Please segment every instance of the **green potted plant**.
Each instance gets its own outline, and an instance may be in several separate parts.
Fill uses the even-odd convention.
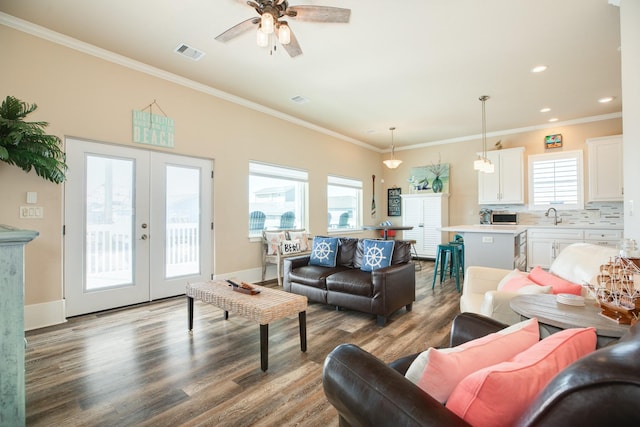
[[[60,138],[54,135],[45,134],[44,129],[49,124],[45,122],[28,122],[23,119],[38,108],[36,104],[30,105],[11,96],[7,96],[0,106],[0,160],[9,164],[17,166],[27,172],[34,170],[38,176],[55,183],[64,182],[67,169],[65,154],[62,150]]]

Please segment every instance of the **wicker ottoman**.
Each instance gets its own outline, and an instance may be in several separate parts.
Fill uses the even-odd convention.
[[[254,321],[260,325],[260,339],[261,369],[265,372],[268,368],[268,325],[273,321],[296,314],[298,314],[301,351],[305,353],[307,348],[306,337],[306,319],[307,297],[265,287],[254,285],[255,289],[261,292],[255,295],[250,295],[234,291],[228,282],[218,280],[189,284],[185,287],[188,305],[188,323],[189,331],[193,330],[193,312],[194,300],[199,300],[205,303],[211,304],[224,310],[226,320],[230,313],[235,313]]]

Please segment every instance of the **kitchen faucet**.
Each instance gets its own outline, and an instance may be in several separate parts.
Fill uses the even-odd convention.
[[[546,211],[545,216],[548,217],[551,210],[553,210],[554,214],[554,225],[558,225],[557,224],[562,222],[562,218],[558,219],[557,212],[557,211],[555,208],[551,207]]]

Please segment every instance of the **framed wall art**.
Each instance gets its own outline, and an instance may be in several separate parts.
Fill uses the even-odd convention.
[[[388,212],[387,215],[391,217],[401,216],[401,188],[389,188],[387,191]]]
[[[549,135],[545,136],[545,149],[555,148],[559,148],[562,147],[562,135],[560,134],[552,134],[554,135]]]

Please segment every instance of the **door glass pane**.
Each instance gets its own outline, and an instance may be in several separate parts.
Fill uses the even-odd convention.
[[[167,166],[166,171],[166,225],[165,274],[166,278],[197,274],[200,272],[200,242],[199,238],[200,230],[200,169],[176,166]]]
[[[88,291],[133,284],[133,239],[134,161],[130,159],[117,159],[93,155],[89,155],[85,158],[87,163],[86,201],[85,280],[85,290]]]

